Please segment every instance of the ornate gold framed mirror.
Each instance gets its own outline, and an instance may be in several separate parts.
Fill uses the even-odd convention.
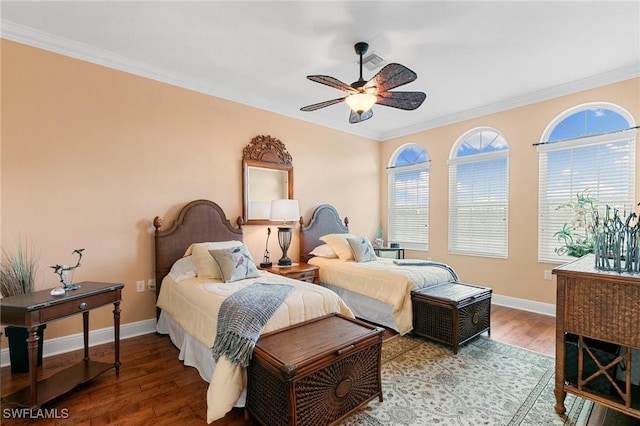
[[[279,199],[293,199],[293,172],[292,157],[287,151],[285,145],[278,139],[267,136],[261,135],[253,138],[243,151],[243,220],[245,224],[271,224],[276,222],[270,220],[270,205],[272,200]]]

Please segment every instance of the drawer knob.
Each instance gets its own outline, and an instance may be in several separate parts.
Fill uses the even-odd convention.
[[[479,323],[480,317],[479,312],[475,312],[472,317],[472,322],[475,326],[476,325]]]
[[[82,302],[79,306],[79,309],[83,310],[88,308],[88,306],[86,302]]]

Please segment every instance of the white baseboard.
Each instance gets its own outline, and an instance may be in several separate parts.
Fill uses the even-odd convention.
[[[496,294],[492,294],[492,303],[498,305],[532,312],[550,316],[555,316],[555,305],[518,298]],[[49,339],[45,339],[43,350],[43,357],[64,353],[83,348],[83,334],[80,333],[72,335]],[[125,324],[121,325],[120,330],[121,340],[141,335],[152,333],[156,331],[156,319],[148,319],[138,322]],[[91,331],[89,338],[90,346],[93,346],[112,342],[114,339],[112,326],[102,329]],[[6,348],[0,351],[0,367],[10,366],[9,350]]]
[[[492,303],[498,305],[527,311],[555,317],[556,313],[556,305],[547,303],[538,302],[526,299],[517,298],[492,293]]]
[[[83,333],[79,333],[71,335],[50,339],[46,339],[46,328],[43,350],[43,357],[54,355],[84,348],[83,337]],[[132,323],[122,324],[120,328],[120,336],[121,340],[141,335],[152,333],[156,332],[156,320],[154,318]],[[89,336],[89,345],[92,346],[113,342],[114,338],[113,327],[106,328],[90,331]],[[3,367],[10,365],[10,359],[8,347],[0,351],[0,366]]]

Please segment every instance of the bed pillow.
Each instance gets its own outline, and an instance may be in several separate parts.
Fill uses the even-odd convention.
[[[371,261],[376,260],[376,256],[372,245],[369,239],[365,236],[363,237],[351,238],[347,238],[347,241],[351,248],[354,258],[358,262],[367,262]]]
[[[173,265],[168,275],[177,283],[178,283],[188,278],[196,277],[197,272],[196,268],[192,260],[192,256],[187,256],[177,260]]]
[[[338,257],[334,250],[327,244],[323,244],[319,246],[318,246],[311,251],[310,254],[317,257],[330,258],[338,258]]]
[[[261,276],[250,254],[245,245],[231,248],[210,250],[209,253],[215,260],[222,274],[222,278],[226,283],[248,278],[253,278]]]
[[[209,252],[209,250],[214,250],[238,247],[243,245],[242,241],[231,240],[233,241],[213,242],[209,242],[193,244],[187,251],[192,253],[192,259],[197,271],[198,280],[203,282],[222,279],[223,276],[218,265]]]
[[[328,234],[321,237],[320,236],[320,240],[328,244],[333,250],[340,259],[341,260],[345,261],[354,259],[353,254],[348,242],[347,243],[347,238],[357,238],[357,236],[353,234],[347,233],[342,234]]]

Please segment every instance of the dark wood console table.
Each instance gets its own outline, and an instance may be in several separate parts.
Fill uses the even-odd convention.
[[[596,270],[594,256],[588,255],[552,270],[557,277],[556,323],[556,359],[555,382],[556,411],[560,414],[565,412],[564,400],[567,392],[576,395],[640,419],[640,386],[632,382],[632,372],[635,364],[640,363],[640,359],[632,359],[632,349],[640,349],[640,275]],[[595,349],[588,347],[588,338],[620,346],[620,352],[613,355],[611,361],[594,360]],[[578,353],[577,360],[572,361],[578,365],[569,365],[566,356],[566,341],[567,333],[577,336]],[[565,367],[575,368],[578,373],[576,383],[565,382]],[[594,390],[592,385],[595,378],[612,389],[608,395]],[[624,373],[611,374],[622,362],[625,366]],[[582,369],[590,362],[593,372]]]
[[[79,289],[70,291],[60,296],[50,296],[50,289],[0,299],[0,324],[26,328],[30,331],[27,340],[30,367],[29,371],[30,385],[6,397],[4,401],[35,409],[56,397],[69,391],[78,385],[92,379],[111,368],[115,368],[116,377],[119,373],[120,303],[123,284],[117,283],[81,282]],[[65,369],[44,380],[38,381],[37,360],[38,341],[37,330],[40,325],[80,313],[83,315],[84,358],[81,362]],[[89,310],[109,304],[113,302],[115,360],[114,364],[94,361],[89,358]]]

